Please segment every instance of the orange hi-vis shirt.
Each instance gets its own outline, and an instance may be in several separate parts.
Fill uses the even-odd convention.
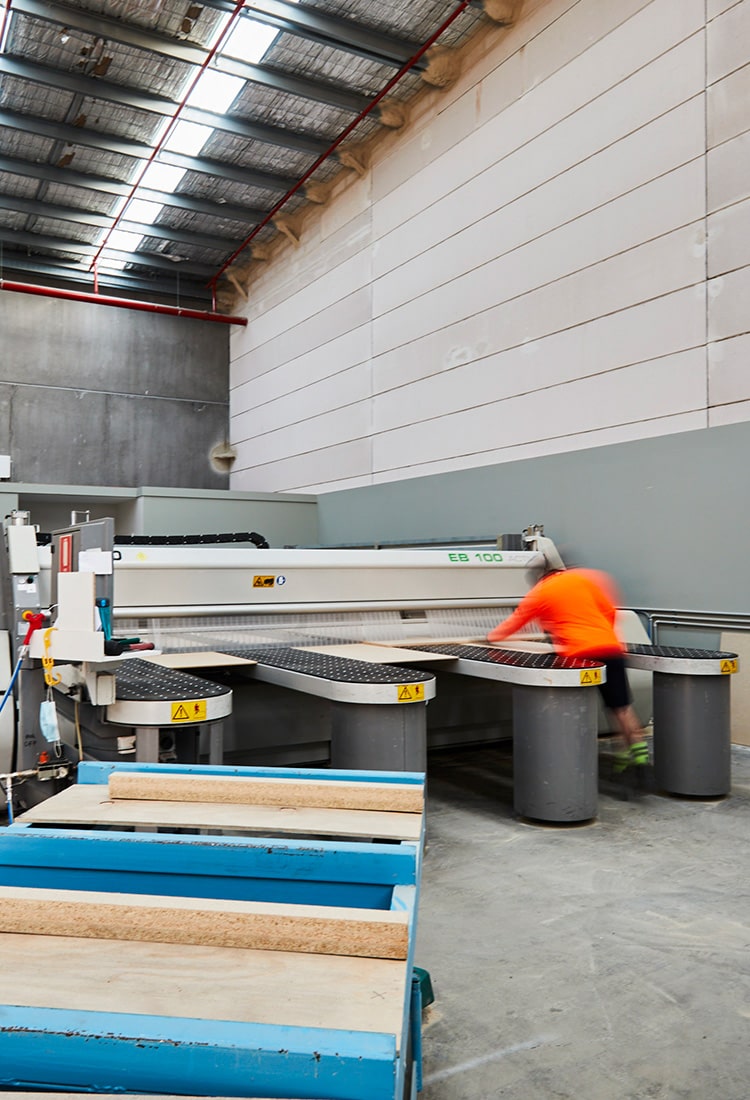
[[[558,653],[570,657],[606,657],[623,653],[626,649],[614,630],[616,607],[605,587],[610,587],[614,596],[614,587],[608,577],[593,570],[574,569],[554,573],[542,579],[521,601],[513,613],[486,636],[491,643],[507,639],[530,621],[538,621],[545,632],[549,634]]]

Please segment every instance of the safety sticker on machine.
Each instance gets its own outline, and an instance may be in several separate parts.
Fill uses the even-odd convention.
[[[187,723],[192,722],[205,721],[207,716],[207,700],[193,700],[182,702],[173,702],[171,705],[171,722],[183,722]]]
[[[738,662],[736,658],[734,659],[723,659],[721,663],[721,674],[731,674],[737,672]]]
[[[593,685],[601,684],[602,680],[602,672],[601,668],[595,668],[580,671],[580,684]]]
[[[397,702],[404,703],[424,700],[424,684],[421,683],[417,684],[412,684],[398,685],[397,690]]]
[[[270,588],[274,587],[275,581],[275,576],[271,575],[253,575],[253,588]]]

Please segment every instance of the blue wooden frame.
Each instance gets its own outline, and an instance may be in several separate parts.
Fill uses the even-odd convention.
[[[316,1100],[409,1100],[417,1086],[407,1080],[407,1050],[415,1060],[414,1081],[421,1077],[421,1017],[418,992],[411,977],[406,981],[400,1036],[342,1030],[0,1005],[0,1085],[7,1088],[242,1096],[295,1097]],[[34,827],[19,823],[0,832],[0,884],[7,885],[205,898],[225,898],[396,910],[408,913],[409,935],[406,974],[412,976],[422,844],[405,841],[393,844],[344,840],[310,840]],[[185,765],[86,763],[79,766],[79,782],[105,784],[113,771],[225,775],[423,785],[423,774]]]
[[[278,1097],[303,1097],[307,1100],[379,1100],[397,1095],[397,1062],[394,1037],[382,1034],[141,1015],[75,1011],[1,1005],[0,1010],[0,1085],[7,1088],[75,1091]]]

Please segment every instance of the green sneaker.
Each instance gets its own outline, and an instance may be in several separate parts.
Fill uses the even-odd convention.
[[[643,767],[649,764],[649,754],[647,742],[643,741],[632,744],[628,749],[619,752],[615,754],[613,767],[615,774],[620,774],[632,767]]]
[[[622,774],[632,763],[629,750],[624,750],[615,754],[614,759],[613,768],[614,774]]]
[[[634,743],[630,746],[629,753],[631,762],[636,766],[647,766],[649,763],[649,755],[648,744],[644,741]]]

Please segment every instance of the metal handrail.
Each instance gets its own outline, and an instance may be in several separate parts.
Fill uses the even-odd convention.
[[[707,611],[631,607],[627,608],[647,620],[647,631],[653,644],[658,644],[658,636],[659,628],[665,626],[744,632],[750,632],[750,614]]]

